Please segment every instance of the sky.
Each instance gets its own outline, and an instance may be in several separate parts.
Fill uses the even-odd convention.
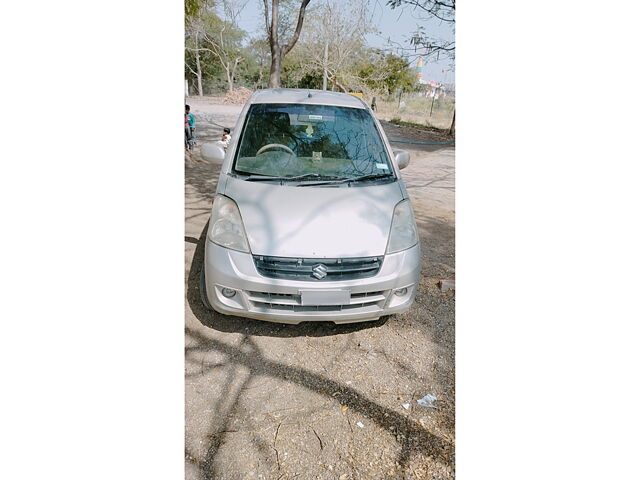
[[[424,26],[430,36],[447,40],[454,40],[453,30],[447,25],[437,19],[421,20],[408,6],[393,10],[386,5],[386,0],[371,0],[371,6],[374,24],[381,33],[379,35],[371,34],[367,36],[369,45],[378,48],[384,48],[388,38],[406,47],[410,46],[408,41],[411,32],[415,31],[418,25]],[[453,83],[455,79],[455,74],[453,70],[452,61],[441,55],[439,62],[434,58],[427,60],[423,66],[423,80],[433,80],[443,83]],[[238,21],[240,27],[252,35],[260,29],[264,29],[264,19],[262,11],[262,0],[248,0],[248,3],[240,15]],[[415,55],[411,54],[410,58],[412,65],[415,65]]]

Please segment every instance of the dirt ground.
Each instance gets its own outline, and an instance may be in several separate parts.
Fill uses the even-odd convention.
[[[455,404],[454,349],[454,291],[440,292],[437,281],[455,278],[454,247],[454,147],[442,145],[418,145],[392,142],[393,147],[411,152],[411,164],[401,173],[410,193],[418,225],[423,255],[422,276],[414,305],[408,312],[374,322],[338,326],[328,323],[277,324],[207,312],[200,303],[198,280],[203,259],[206,227],[221,165],[204,162],[197,151],[185,160],[185,276],[187,293],[185,327],[185,443],[186,479],[244,479],[404,479],[454,479],[454,408]],[[197,121],[197,141],[218,140],[224,126],[233,127],[241,108],[192,98],[188,100]],[[389,139],[416,142],[443,142],[425,130],[382,123]],[[436,396],[435,408],[420,406],[417,401],[428,394]]]

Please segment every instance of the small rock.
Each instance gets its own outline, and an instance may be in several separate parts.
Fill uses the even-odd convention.
[[[356,425],[361,428],[364,428],[364,424],[362,422],[358,421],[357,423],[356,421]]]
[[[402,404],[403,408],[407,410],[409,410],[410,404],[406,403],[407,404]]]
[[[442,292],[446,292],[450,290],[455,290],[455,280],[441,280],[438,282],[438,286]]]

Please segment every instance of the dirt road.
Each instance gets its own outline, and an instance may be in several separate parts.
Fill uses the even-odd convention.
[[[422,277],[415,304],[409,312],[376,322],[340,326],[324,323],[305,323],[295,326],[269,323],[206,312],[199,301],[198,280],[204,253],[205,229],[209,216],[220,166],[203,161],[197,152],[185,165],[185,271],[187,297],[185,325],[186,479],[448,479],[454,477],[454,292],[441,293],[436,284],[439,279],[454,279],[454,147],[395,143],[394,148],[410,150],[411,164],[402,173],[414,206],[423,252]],[[189,99],[198,123],[198,141],[219,139],[223,125],[232,128],[241,108]],[[389,139],[418,142],[444,141],[420,130],[383,123]],[[428,394],[436,396],[435,408],[422,407],[416,401]]]

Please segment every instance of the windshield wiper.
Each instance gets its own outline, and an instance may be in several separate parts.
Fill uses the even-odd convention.
[[[276,180],[280,181],[285,179],[287,177],[261,175],[257,174],[259,175],[251,175],[249,176],[244,178],[244,180],[249,181],[270,181]]]
[[[256,174],[247,176],[244,180],[249,181],[278,181],[282,182],[293,181],[306,181],[298,186],[310,186],[356,182],[361,181],[372,180],[384,178],[393,178],[393,175],[389,173],[383,174],[372,174],[359,177],[344,177],[332,175],[324,175],[316,173],[310,173],[306,174],[293,176],[272,176]],[[308,179],[313,181],[311,182],[307,182]],[[316,183],[312,180],[318,180]]]
[[[389,174],[375,174],[365,175],[360,177],[356,177],[340,178],[333,181],[326,182],[322,181],[323,182],[306,183],[300,186],[311,186],[331,184],[342,183],[347,183],[362,181],[379,179],[386,178],[393,178],[393,174],[387,173]]]
[[[374,174],[366,175],[359,177],[350,178],[347,180],[355,182],[360,181],[377,179],[393,177],[394,176],[390,173],[385,173],[387,174]]]
[[[329,175],[323,175],[316,173],[309,173],[304,175],[292,176],[281,176],[253,175],[248,176],[243,180],[250,181],[267,181],[271,180],[282,181],[293,181],[309,179],[320,180],[332,180],[337,181],[344,180],[344,177],[341,177]]]

